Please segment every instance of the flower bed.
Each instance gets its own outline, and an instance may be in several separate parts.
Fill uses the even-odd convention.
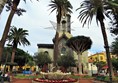
[[[77,82],[77,80],[75,79],[70,78],[65,80],[53,80],[45,79],[37,78],[32,81],[38,82],[49,83],[68,83],[73,82]]]
[[[71,75],[71,73],[63,73],[60,71],[56,71],[58,72],[50,72],[46,73],[44,72],[40,72],[41,78],[37,78],[33,80],[34,82],[32,83],[64,83],[77,82],[77,79],[74,79],[70,77]]]

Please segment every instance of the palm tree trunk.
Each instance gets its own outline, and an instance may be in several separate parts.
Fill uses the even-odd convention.
[[[111,60],[109,48],[107,36],[105,29],[104,23],[103,20],[100,20],[101,29],[104,41],[104,47],[106,51],[107,62],[109,69],[108,67],[109,72],[109,76],[111,82],[112,80],[113,75],[114,77],[113,70]]]
[[[14,63],[15,54],[16,50],[16,48],[13,48],[12,52],[11,63]]]
[[[5,4],[6,4],[7,0],[0,0],[0,15],[3,9]]]
[[[54,66],[56,66],[57,61],[59,54],[59,50],[58,46],[59,42],[59,33],[60,25],[61,17],[58,13],[57,18],[57,26],[55,38],[54,47]]]
[[[1,60],[2,54],[4,45],[6,41],[8,33],[10,29],[10,25],[14,14],[16,12],[13,10],[11,11],[6,24],[2,37],[0,43],[0,62]]]
[[[10,29],[10,26],[14,15],[16,10],[19,3],[14,3],[13,6],[9,16],[0,42],[0,61],[1,61],[2,53],[3,53],[3,48],[5,43],[8,35],[8,33]],[[13,0],[18,2],[17,0]],[[20,1],[20,0],[19,0]]]

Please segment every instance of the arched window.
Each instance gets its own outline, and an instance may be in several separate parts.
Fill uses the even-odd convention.
[[[100,59],[103,60],[103,56],[100,56]]]
[[[49,54],[48,51],[46,51],[43,53],[48,55]]]

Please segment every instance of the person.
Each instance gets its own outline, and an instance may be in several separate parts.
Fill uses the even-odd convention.
[[[9,82],[10,82],[10,76],[8,72],[4,74],[2,73],[1,75],[4,79],[5,80]]]
[[[10,82],[10,72],[5,73],[7,74],[7,78],[6,76],[8,82]]]

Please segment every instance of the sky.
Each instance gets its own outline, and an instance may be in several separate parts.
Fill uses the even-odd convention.
[[[38,44],[51,44],[53,43],[52,40],[54,38],[55,34],[55,30],[54,30],[52,25],[51,25],[50,21],[56,22],[56,12],[50,13],[51,10],[48,10],[51,8],[48,5],[50,4],[50,0],[41,0],[38,2],[34,0],[32,0],[32,2],[29,0],[27,0],[27,3],[25,3],[21,0],[20,4],[19,4],[18,8],[22,8],[26,10],[26,13],[23,13],[22,17],[21,15],[20,17],[15,14],[12,21],[11,26],[16,26],[18,28],[22,28],[26,30],[28,30],[29,36],[27,36],[27,38],[30,42],[31,44],[32,45],[23,47],[24,46],[18,46],[18,48],[22,49],[27,52],[31,54],[31,55],[35,55],[33,54],[38,51],[37,43]],[[82,2],[82,0],[69,0],[71,3],[73,7],[73,13],[71,15],[71,19],[72,25],[71,23],[71,28],[74,29],[71,33],[73,36],[83,35],[91,38],[91,39],[93,43],[91,49],[88,51],[93,54],[96,53],[100,52],[105,51],[104,46],[103,38],[102,35],[100,27],[100,24],[98,27],[94,18],[89,28],[87,25],[84,27],[82,27],[82,22],[81,24],[78,18],[79,12],[75,10],[80,6],[80,2]],[[9,12],[6,12],[5,7],[4,9],[0,16],[0,39],[2,36],[3,32],[7,19],[9,15]],[[105,25],[108,38],[109,46],[110,46],[113,41],[113,35],[112,37],[109,31],[109,26],[108,19],[107,19],[103,22],[105,22]],[[51,28],[48,28],[49,27]]]

